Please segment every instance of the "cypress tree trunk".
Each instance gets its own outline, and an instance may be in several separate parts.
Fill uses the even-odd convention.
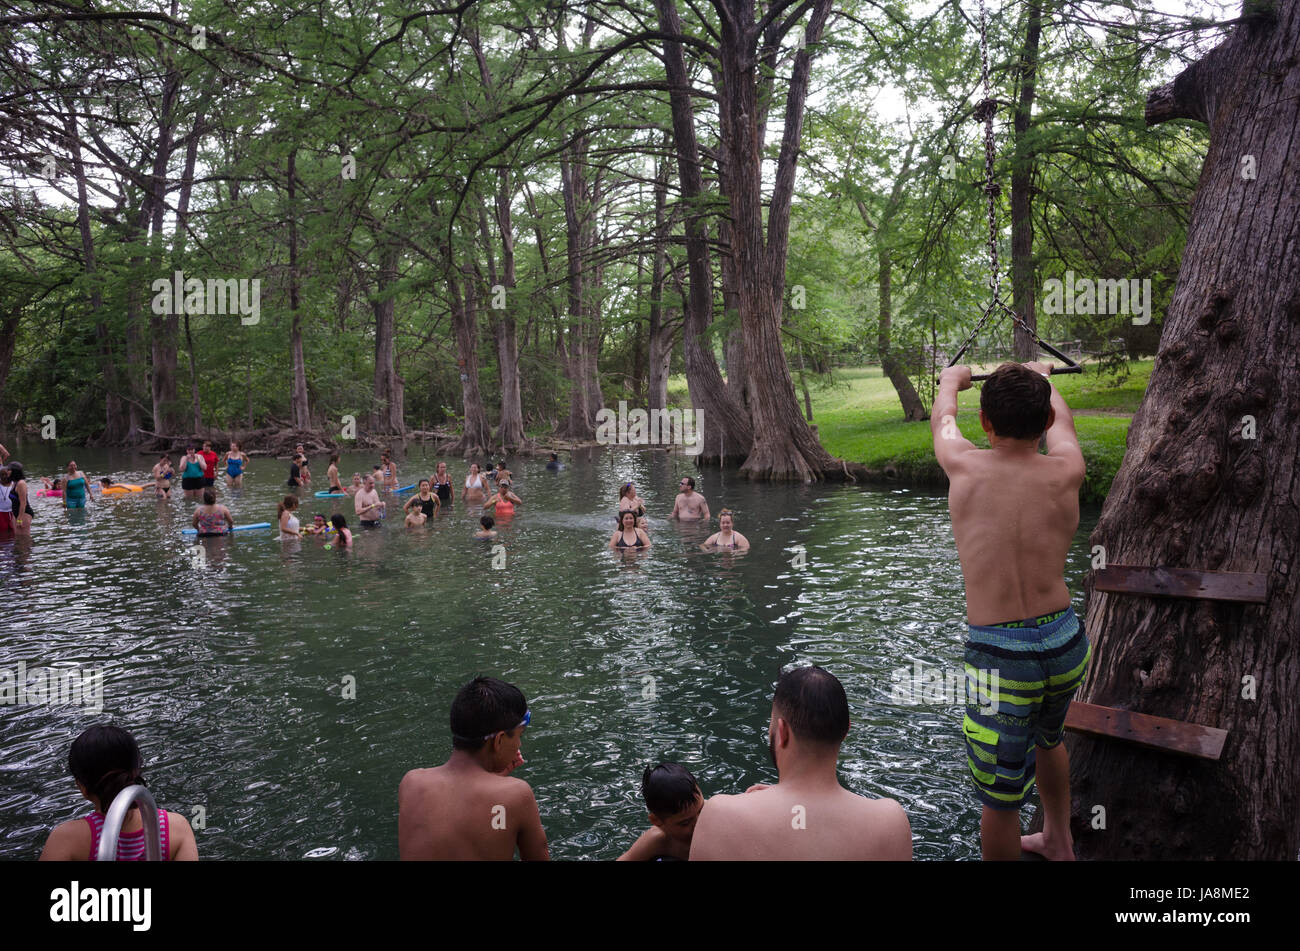
[[[447,284],[458,353],[464,415],[464,434],[451,449],[465,456],[481,456],[487,453],[491,445],[490,431],[480,389],[477,349],[477,311],[478,293],[472,267],[464,266],[460,269],[464,277],[463,285],[450,268],[447,274]]]
[[[751,420],[723,379],[707,336],[713,309],[713,283],[707,224],[702,210],[689,204],[698,204],[703,195],[703,182],[686,66],[680,40],[672,39],[664,42],[666,76],[672,87],[670,94],[674,140],[682,198],[688,204],[685,232],[689,285],[683,324],[683,342],[685,369],[693,407],[703,411],[703,449],[696,457],[697,463],[712,464],[741,461],[750,453],[754,436]],[[682,26],[673,0],[655,0],[660,30],[674,37],[681,36]]]
[[[877,343],[883,370],[898,394],[903,408],[905,421],[927,420],[928,416],[911,380],[893,355],[890,340],[892,321],[892,256],[888,247],[882,246],[878,250],[879,275],[878,280],[879,316]]]
[[[177,402],[177,366],[179,315],[173,313],[164,315],[150,314],[151,345],[150,378],[155,432],[161,435],[176,435],[181,427]],[[162,250],[166,187],[166,168],[171,149],[172,113],[180,85],[180,75],[173,70],[169,72],[163,89],[157,150],[154,159],[147,200],[152,218],[152,251],[150,261],[154,275],[159,276],[164,263]]]
[[[784,350],[781,330],[790,209],[810,71],[810,58],[807,48],[796,54],[787,96],[782,139],[766,226],[763,219],[762,141],[758,124],[764,109],[758,100],[757,47],[758,31],[752,0],[724,0],[720,31],[723,84],[720,108],[725,111],[733,141],[728,154],[729,196],[732,225],[731,256],[736,272],[737,303],[741,316],[749,380],[750,416],[755,442],[740,472],[751,479],[811,481],[842,474],[837,461],[826,452],[801,414]],[[806,33],[807,44],[818,43],[832,0],[814,0]]]
[[[71,153],[78,201],[77,218],[82,250],[83,265],[90,280],[90,309],[95,318],[96,334],[105,386],[105,429],[101,438],[104,443],[112,444],[120,442],[127,436],[129,425],[125,403],[120,396],[111,337],[102,315],[103,301],[97,274],[96,258],[89,216],[88,191],[75,115],[70,111],[64,117],[65,136]],[[4,363],[5,377],[12,357],[13,345],[10,341]],[[16,329],[16,317],[12,323]]]
[[[1300,847],[1300,654],[1295,643],[1300,627],[1300,381],[1300,187],[1300,0],[1279,0],[1275,7],[1249,14],[1217,48],[1147,98],[1147,124],[1182,118],[1208,123],[1211,141],[1193,205],[1183,260],[1148,390],[1131,424],[1127,452],[1090,542],[1104,547],[1109,563],[1267,573],[1269,594],[1263,606],[1099,593],[1087,580],[1087,626],[1096,653],[1079,699],[1226,729],[1228,734],[1221,761],[1211,762],[1153,753],[1114,740],[1070,737],[1074,830],[1078,852],[1086,858],[1294,860]],[[1105,808],[1106,829],[1092,828],[1097,804]]]
[[[297,211],[295,200],[296,194],[296,149],[289,152],[287,175],[287,190],[289,217],[289,301],[291,320],[291,348],[292,376],[291,407],[293,423],[296,429],[306,431],[311,428],[299,301],[298,248],[296,223]]]
[[[502,249],[502,281],[507,293],[505,309],[494,320],[501,380],[501,417],[496,442],[506,449],[518,449],[526,444],[522,408],[517,332],[517,327],[512,307],[516,305],[512,292],[516,285],[513,225],[510,204],[511,194],[509,170],[501,169],[495,207],[496,218]]]
[[[391,293],[398,280],[398,251],[395,245],[386,245],[382,248],[377,278],[376,294],[372,301],[375,318],[375,355],[374,388],[375,409],[372,414],[371,427],[374,432],[386,434],[403,434],[405,421],[401,418],[395,360],[395,299]]]

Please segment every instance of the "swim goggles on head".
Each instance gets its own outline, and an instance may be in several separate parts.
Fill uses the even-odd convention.
[[[525,715],[522,721],[512,729],[517,729],[520,727],[526,727],[530,724],[531,718],[531,709],[526,709]],[[480,738],[482,741],[491,740],[498,732],[509,732],[508,729],[491,733]],[[475,742],[473,738],[462,737],[453,734],[453,738],[467,742]]]

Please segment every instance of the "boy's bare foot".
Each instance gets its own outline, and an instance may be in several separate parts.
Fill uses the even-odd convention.
[[[1075,861],[1076,859],[1071,846],[1058,841],[1049,840],[1045,833],[1040,832],[1021,837],[1021,850],[1038,854],[1051,861]]]

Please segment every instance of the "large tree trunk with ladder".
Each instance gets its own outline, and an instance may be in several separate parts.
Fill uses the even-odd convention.
[[[1035,98],[1037,67],[1043,20],[1041,2],[1029,2],[1025,39],[1017,72],[1018,95],[1014,117],[1014,148],[1011,178],[1011,255],[1013,298],[1013,309],[1021,316],[1028,330],[1037,330],[1034,283],[1032,200],[1034,168],[1034,153],[1028,139],[1032,123],[1032,112]],[[1014,358],[1018,363],[1038,359],[1038,346],[1026,328],[1013,322]]]
[[[1295,859],[1300,846],[1300,654],[1295,643],[1300,626],[1300,310],[1300,0],[1280,0],[1274,8],[1247,15],[1222,44],[1147,99],[1147,124],[1185,117],[1209,124],[1210,145],[1194,201],[1184,256],[1147,393],[1129,429],[1127,453],[1090,540],[1111,563],[1267,574],[1267,601],[1258,605],[1102,593],[1087,578],[1087,623],[1095,654],[1080,700],[1228,730],[1221,761],[1186,759],[1088,735],[1070,738],[1074,833],[1079,854],[1090,859]],[[1098,805],[1104,808],[1105,828],[1097,828]]]

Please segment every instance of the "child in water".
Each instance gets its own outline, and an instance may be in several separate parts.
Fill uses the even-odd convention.
[[[497,537],[498,533],[494,529],[494,519],[490,516],[485,515],[480,518],[480,529],[473,535],[477,539],[493,539]]]
[[[532,718],[523,693],[516,686],[491,677],[477,677],[458,692],[451,706],[450,717],[453,750],[448,760],[440,766],[407,771],[399,786],[398,846],[401,860],[512,860],[517,850],[522,860],[548,860],[549,852],[535,797],[528,783],[508,775],[524,762],[520,749],[523,735]]]
[[[343,548],[349,548],[352,544],[352,534],[347,525],[345,517],[341,514],[336,513],[331,518],[331,522],[334,531],[339,536],[338,541],[339,546]]]
[[[106,812],[121,791],[132,785],[146,785],[141,776],[142,758],[135,740],[129,732],[114,724],[91,726],[73,742],[69,755],[69,766],[80,792],[95,808],[91,815],[59,824],[51,833],[40,856],[41,861],[95,861]],[[193,831],[184,815],[160,809],[156,812],[163,860],[171,861],[198,860],[197,849]],[[139,861],[145,859],[145,839],[140,807],[136,806],[128,812],[118,840],[116,861]]]
[[[641,861],[688,860],[694,829],[705,800],[693,775],[683,767],[674,763],[660,763],[644,771],[641,789],[651,825],[618,861]]]
[[[316,514],[313,518],[313,525],[301,528],[301,534],[306,535],[328,534],[334,530],[328,525],[324,516],[320,514]]]

